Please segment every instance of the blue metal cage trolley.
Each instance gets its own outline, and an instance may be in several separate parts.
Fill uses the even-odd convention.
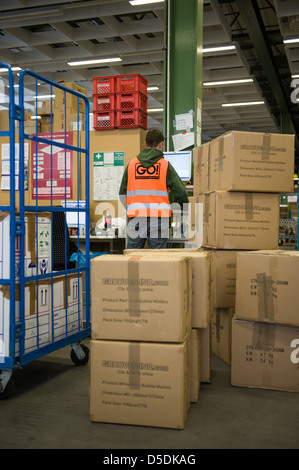
[[[1,68],[7,70],[9,87],[9,130],[0,131],[0,137],[6,139],[4,145],[9,145],[9,155],[4,157],[5,146],[1,154],[1,168],[8,168],[6,180],[1,169],[1,180],[6,184],[5,191],[1,191],[0,220],[0,399],[9,397],[13,389],[13,372],[31,361],[71,344],[71,359],[77,366],[88,363],[89,349],[80,341],[90,336],[90,297],[89,194],[89,102],[86,95],[28,70],[22,70],[19,75],[19,104],[15,105],[14,78],[11,67],[6,64],[0,64]],[[67,221],[69,214],[78,219],[78,241],[81,229],[85,234],[86,261],[84,267],[69,261],[71,251]],[[49,113],[46,129],[41,130],[39,122],[42,96],[39,90],[40,86],[47,89],[50,101],[47,105]],[[54,119],[54,100],[60,98],[59,110],[62,115],[57,125]],[[35,120],[28,124],[26,110],[28,89],[30,93],[30,110]],[[17,143],[15,127],[16,122],[19,128]],[[79,251],[79,242],[73,250]],[[84,215],[84,223],[79,222]]]

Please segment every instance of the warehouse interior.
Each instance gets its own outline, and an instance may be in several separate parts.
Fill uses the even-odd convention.
[[[167,426],[126,421],[126,417],[119,420],[91,419],[90,400],[95,395],[90,355],[88,364],[78,365],[72,358],[70,345],[62,343],[63,347],[51,351],[15,370],[12,396],[0,401],[1,428],[0,449],[101,450],[100,457],[115,455],[128,455],[127,450],[142,450],[142,464],[151,450],[159,450],[159,454],[181,451],[185,456],[192,455],[200,456],[199,450],[298,449],[298,369],[298,363],[289,385],[271,386],[270,369],[263,371],[261,381],[257,387],[242,377],[242,385],[232,381],[231,357],[213,345],[207,364],[206,376],[197,385],[197,397],[190,402],[182,424]],[[294,158],[288,183],[289,191],[271,190],[280,194],[275,199],[279,216],[277,247],[284,251],[283,261],[288,257],[296,262],[298,249],[299,98],[299,3],[295,0],[253,0],[249,2],[221,0],[202,0],[203,18],[201,144],[214,145],[218,138],[229,133],[260,133],[293,138],[274,142],[277,149],[284,145],[292,147]],[[72,83],[86,91],[92,119],[94,112],[94,77],[111,77],[139,74],[147,80],[147,129],[156,128],[165,133],[165,48],[166,2],[171,9],[171,0],[134,6],[127,0],[48,0],[42,3],[37,0],[11,0],[8,4],[0,6],[0,62],[12,66],[17,84],[20,70],[27,70],[46,78],[38,83],[34,76],[25,76],[25,111],[36,114],[36,94],[43,96],[49,93],[49,80],[58,83]],[[297,338],[299,323],[293,320],[295,291],[280,310],[284,311],[291,305],[287,327],[291,328],[291,338]],[[103,134],[104,151],[109,151],[112,131],[90,130],[100,138],[91,147],[91,153],[101,149],[98,143]],[[268,264],[265,260],[264,283],[279,270],[279,257],[274,254]],[[133,152],[138,153],[146,129],[134,128],[128,139],[134,138]],[[287,267],[284,273],[290,285],[298,272]],[[5,70],[0,72],[1,83],[7,88],[10,83]],[[91,207],[91,228],[95,224],[97,212],[94,203]],[[214,324],[226,331],[221,311]],[[89,334],[81,343],[90,351],[92,339]],[[0,112],[9,110],[9,100],[1,100]],[[218,250],[217,240],[206,244],[209,249]],[[121,139],[130,130],[124,129],[114,138]],[[204,192],[193,193],[188,185],[189,196],[200,197]],[[102,64],[79,62],[102,59]],[[274,305],[265,301],[268,315]],[[257,318],[250,314],[254,320],[261,320],[260,303]],[[125,153],[132,141],[124,140]],[[254,200],[255,204],[266,205],[263,199]],[[283,343],[276,343],[277,349],[283,350]],[[97,290],[93,279],[91,294]],[[118,62],[107,62],[112,55]],[[246,219],[252,218],[246,207]],[[275,341],[282,341],[277,331]],[[245,254],[241,261],[246,265],[247,260]],[[287,178],[281,176],[281,187]],[[289,379],[287,368],[283,379]],[[17,85],[14,97],[19,98]],[[244,303],[252,301],[244,296]],[[261,248],[267,251],[267,243]]]

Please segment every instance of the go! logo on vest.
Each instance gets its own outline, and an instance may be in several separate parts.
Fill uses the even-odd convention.
[[[136,163],[135,166],[135,179],[159,179],[160,175],[161,164],[160,163],[156,163],[150,167],[147,168],[143,167],[141,163]]]

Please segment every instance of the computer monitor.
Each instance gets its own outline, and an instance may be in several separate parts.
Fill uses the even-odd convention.
[[[178,152],[172,151],[170,152],[164,152],[164,157],[174,168],[178,174],[181,180],[186,182],[190,181],[191,177],[192,157],[192,151],[184,151]]]
[[[69,228],[70,227],[76,227],[79,225],[85,225],[86,221],[86,212],[84,211],[67,211],[65,212],[66,218],[66,222]],[[84,201],[62,201],[62,206],[68,208],[85,208],[86,206],[86,202]]]

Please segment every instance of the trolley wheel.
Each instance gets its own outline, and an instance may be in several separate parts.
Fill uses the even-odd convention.
[[[13,393],[15,388],[15,384],[13,378],[11,377],[8,381],[4,389],[2,390],[0,390],[0,400],[4,400],[9,398]]]
[[[70,355],[71,359],[74,363],[74,364],[79,366],[87,364],[89,359],[89,349],[87,346],[83,345],[77,345],[77,347],[72,349]],[[78,348],[82,350],[78,352]]]

